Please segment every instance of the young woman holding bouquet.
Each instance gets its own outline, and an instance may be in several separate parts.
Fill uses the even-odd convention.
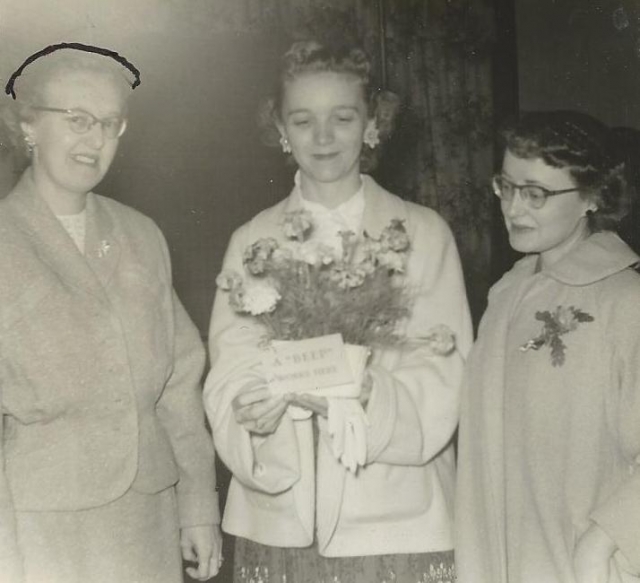
[[[469,358],[461,413],[456,521],[456,559],[460,583],[544,583],[615,583],[638,580],[640,557],[640,278],[632,267],[640,259],[613,231],[628,208],[629,194],[609,128],[587,115],[571,112],[528,113],[507,130],[503,165],[494,182],[512,247],[526,255],[491,289],[488,308],[481,322],[478,339]]]
[[[230,304],[242,302],[244,292],[229,296],[219,292],[213,308],[210,338],[212,369],[205,386],[205,402],[218,451],[233,475],[226,506],[223,529],[236,536],[235,581],[319,582],[448,581],[453,579],[452,536],[451,532],[454,459],[451,439],[457,424],[462,358],[473,339],[457,249],[447,225],[435,212],[392,196],[361,171],[361,166],[369,162],[380,140],[388,136],[395,101],[374,87],[366,54],[358,48],[299,41],[284,56],[279,92],[271,103],[270,112],[284,152],[292,154],[298,166],[294,188],[285,200],[261,213],[233,233],[223,267],[254,281],[283,238],[283,224],[291,237],[310,230],[309,240],[324,258],[347,242],[355,247],[376,241],[392,250],[410,246],[405,266],[387,264],[387,271],[403,271],[407,291],[406,318],[397,323],[398,343],[374,348],[365,372],[359,402],[366,415],[357,463],[350,464],[335,456],[335,439],[326,418],[332,399],[272,395],[259,357],[266,332],[255,317],[239,314]],[[437,352],[424,338],[437,328],[449,330],[457,347]],[[346,276],[357,274],[343,269],[345,287],[359,284]],[[299,418],[300,405],[314,411],[313,417]],[[260,301],[244,310],[254,314]],[[284,284],[277,294],[288,293]]]

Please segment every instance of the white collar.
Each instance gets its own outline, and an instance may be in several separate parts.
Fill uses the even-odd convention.
[[[300,171],[298,170],[294,176],[295,187],[293,191],[293,196],[302,207],[315,215],[326,215],[339,216],[345,219],[361,218],[364,212],[365,205],[364,182],[361,174],[361,183],[359,189],[348,199],[336,207],[330,209],[318,202],[308,200],[303,196],[301,186]]]

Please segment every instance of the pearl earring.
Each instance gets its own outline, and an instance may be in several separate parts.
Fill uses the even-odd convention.
[[[292,150],[288,140],[284,135],[282,135],[279,140],[283,153],[288,154],[292,152]]]

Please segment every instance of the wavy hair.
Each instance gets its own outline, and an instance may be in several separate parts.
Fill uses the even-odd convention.
[[[505,126],[501,132],[507,149],[516,157],[528,159],[539,158],[550,166],[567,170],[574,181],[582,197],[595,203],[598,210],[588,213],[588,223],[591,231],[615,230],[618,223],[629,211],[632,195],[625,178],[625,164],[616,141],[616,133],[592,116],[580,112],[559,110],[542,112],[527,112]]]
[[[123,67],[108,57],[75,49],[64,49],[41,57],[29,65],[15,83],[15,100],[7,97],[0,108],[0,134],[3,145],[10,147],[27,162],[29,155],[21,126],[21,122],[33,122],[37,114],[33,106],[43,105],[45,98],[44,91],[48,82],[61,73],[74,72],[91,72],[107,76],[111,79],[121,92],[125,101],[131,90],[132,84],[123,71]]]
[[[323,44],[314,40],[296,41],[282,57],[277,87],[272,96],[264,101],[260,109],[258,121],[262,132],[263,141],[270,146],[278,146],[280,135],[276,125],[281,121],[281,112],[286,83],[310,73],[319,73],[330,72],[352,76],[360,81],[369,117],[375,119],[381,143],[391,135],[399,106],[399,98],[393,93],[383,89],[373,81],[371,60],[361,47],[345,43]],[[363,171],[371,171],[377,163],[378,150],[363,145],[360,163]]]

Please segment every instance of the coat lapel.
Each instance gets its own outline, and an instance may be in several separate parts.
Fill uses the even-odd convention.
[[[387,227],[392,219],[396,219],[405,220],[407,217],[400,211],[405,211],[392,203],[388,197],[380,196],[380,193],[385,191],[368,175],[363,175],[365,200],[365,207],[363,221],[363,231],[374,237],[378,237],[383,229]]]
[[[50,268],[57,276],[68,284],[95,296],[103,301],[107,301],[104,289],[99,278],[87,259],[79,250],[60,222],[55,216],[45,201],[37,193],[29,176],[25,173],[16,187],[7,197],[6,201],[16,221],[16,225],[25,235],[32,245],[40,260]],[[94,201],[87,212],[86,249],[89,254],[95,246],[95,240],[100,238],[104,231]]]
[[[121,256],[121,248],[117,234],[117,224],[96,195],[89,193],[87,200],[87,218],[85,248],[85,259],[103,286],[107,287],[118,264]]]

